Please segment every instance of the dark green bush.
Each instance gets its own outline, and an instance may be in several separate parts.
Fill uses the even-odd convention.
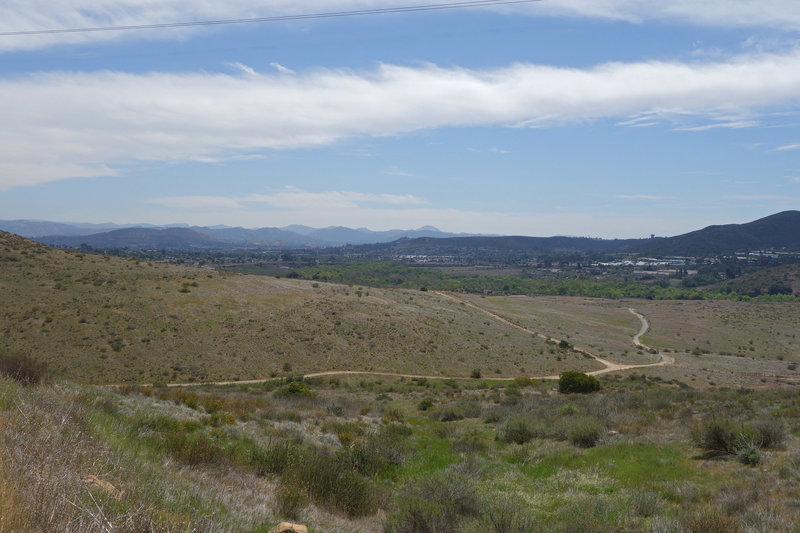
[[[276,397],[291,398],[312,398],[316,396],[303,381],[291,381],[289,384],[277,390],[272,394]]]
[[[561,374],[559,381],[559,392],[564,393],[588,393],[600,390],[600,382],[594,377],[578,371],[568,371]]]
[[[41,383],[45,380],[45,365],[24,355],[13,355],[0,357],[0,373],[24,385],[33,385]]]

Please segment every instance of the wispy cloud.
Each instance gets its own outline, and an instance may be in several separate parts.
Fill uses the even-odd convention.
[[[393,166],[389,168],[379,172],[382,174],[391,176],[402,177],[419,177],[418,175],[410,172],[405,171],[396,166]]]
[[[800,143],[796,143],[798,144],[793,144],[785,145],[777,147],[777,150],[782,151],[798,149],[800,149]]]
[[[598,120],[649,116],[651,120],[692,117],[716,121],[723,117],[757,115],[763,108],[793,110],[800,101],[800,50],[784,55],[745,55],[720,63],[674,63],[658,62],[610,63],[582,69],[520,64],[486,71],[432,66],[407,67],[384,64],[372,71],[322,70],[296,75],[249,73],[238,75],[199,73],[163,73],[133,74],[110,72],[39,74],[0,81],[0,189],[72,177],[101,175],[115,164],[136,161],[214,161],[272,151],[324,145],[346,138],[397,135],[444,127],[519,125],[542,128]]]
[[[663,200],[668,198],[664,196],[640,194],[632,195],[618,194],[613,197],[620,199],[637,200]]]
[[[178,196],[174,197],[164,197],[151,199],[150,203],[176,209],[240,209],[244,207],[234,198],[215,196]]]
[[[428,203],[425,199],[410,195],[379,194],[348,191],[335,191],[311,192],[291,187],[287,187],[280,191],[268,194],[255,193],[236,197],[212,196],[187,196],[151,198],[150,203],[172,208],[189,209],[258,209],[263,206],[279,210],[322,210],[328,212],[374,206],[406,207],[424,205]]]
[[[238,62],[233,62],[231,63],[227,63],[227,66],[239,71],[252,76],[254,76],[257,74],[253,68]]]
[[[293,74],[296,72],[295,71],[279,63],[275,62],[270,62],[270,66],[271,66],[277,70],[278,72],[286,74]]]
[[[737,129],[757,127],[761,124],[757,121],[731,121],[729,122],[720,122],[697,126],[688,126],[675,128],[676,131],[705,131],[722,128],[725,129]]]
[[[200,20],[237,19],[387,7],[385,0],[274,0],[267,2],[252,0],[231,0],[224,2],[213,0],[162,0],[158,2],[135,0],[75,0],[59,4],[59,9],[53,9],[52,0],[5,0],[0,6],[0,31],[10,31],[126,25],[156,24]],[[790,30],[800,29],[800,13],[795,0],[670,0],[560,0],[556,2],[540,2],[524,5],[491,7],[486,9],[516,15],[576,17],[627,21],[633,23],[651,20],[678,21],[695,25],[721,27],[763,27]],[[168,31],[100,32],[11,37],[0,39],[0,51],[32,49],[68,44],[116,40],[151,39],[180,39],[201,31],[216,31],[207,27],[202,29],[192,28],[173,28]]]
[[[724,196],[725,199],[738,200],[752,201],[753,200],[757,201],[764,200],[784,200],[789,198],[783,195],[765,194],[754,194],[752,195],[732,195]]]

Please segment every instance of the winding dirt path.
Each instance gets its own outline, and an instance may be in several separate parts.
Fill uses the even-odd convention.
[[[578,346],[573,346],[571,350],[587,355],[605,367],[601,369],[587,372],[588,375],[599,375],[607,373],[632,369],[660,366],[673,364],[674,360],[662,353],[658,353],[659,358],[656,362],[640,364],[621,364],[612,362],[589,350]],[[416,379],[414,378],[469,380],[474,378],[462,376],[423,375],[386,372],[347,370],[333,370],[304,374],[302,378],[357,375],[390,377]],[[495,320],[524,332],[552,342],[559,343],[559,339],[531,330],[504,317],[470,302],[453,295],[437,291],[430,292],[467,306],[489,316]],[[213,385],[217,386],[259,384],[281,378],[264,378],[249,380],[184,383],[169,383],[166,387],[182,387],[206,385]],[[642,343],[639,339],[649,330],[649,323],[645,317],[631,308],[627,308],[630,312],[639,318],[641,322],[641,329],[632,339],[633,345],[649,351],[650,347]],[[545,375],[543,376],[528,376],[532,379],[558,380],[560,375]],[[492,381],[511,381],[516,377],[492,377]]]

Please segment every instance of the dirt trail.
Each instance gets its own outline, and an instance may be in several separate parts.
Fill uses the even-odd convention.
[[[658,353],[659,358],[656,362],[641,364],[621,364],[612,362],[589,350],[578,346],[572,346],[573,351],[585,354],[600,363],[604,368],[586,373],[590,375],[599,375],[612,372],[673,364],[674,360],[662,353]],[[386,372],[346,370],[331,370],[304,374],[302,378],[309,378],[333,376],[361,375],[410,378],[470,380],[475,378],[462,376],[423,375]],[[430,292],[467,306],[487,315],[496,320],[519,330],[556,343],[561,340],[532,330],[477,305],[447,293],[436,291]],[[259,384],[281,378],[266,378],[261,379],[196,383],[169,383],[167,387],[180,387],[204,385],[214,385],[218,386],[233,385]],[[642,325],[640,330],[632,339],[633,345],[646,350],[652,349],[639,340],[649,330],[649,323],[645,317],[630,307],[628,310],[640,319]],[[558,380],[560,375],[546,375],[544,376],[528,376],[532,379]],[[492,381],[512,381],[515,377],[492,377]]]

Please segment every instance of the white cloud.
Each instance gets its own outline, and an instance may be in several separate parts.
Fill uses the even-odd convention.
[[[798,144],[792,144],[780,146],[776,150],[782,151],[798,149],[800,149],[800,143],[796,143]]]
[[[115,72],[39,74],[0,80],[0,165],[0,189],[67,178],[103,175],[116,164],[139,161],[216,161],[278,150],[325,145],[347,137],[394,136],[431,128],[501,125],[544,127],[612,118],[646,117],[649,122],[691,117],[717,121],[775,111],[793,109],[800,101],[800,50],[788,54],[745,55],[720,63],[670,63],[662,62],[610,63],[580,70],[522,63],[491,70],[473,70],[425,65],[415,68],[383,64],[373,71],[321,70],[293,76],[265,74],[153,73],[140,75]]]
[[[396,1],[388,5],[385,0],[274,0],[265,3],[254,0],[230,0],[223,2],[215,0],[75,0],[59,3],[55,10],[52,0],[5,0],[0,6],[0,32],[112,26],[129,26],[205,20],[223,20],[292,15],[412,5],[413,2]],[[635,23],[652,20],[718,27],[765,27],[792,30],[800,29],[800,11],[795,0],[560,0],[484,8],[517,15],[575,17],[626,21]],[[195,28],[79,33],[26,36],[3,36],[0,40],[0,51],[31,49],[74,43],[82,43],[121,39],[177,39],[199,31],[216,31],[206,27],[201,30]]]

